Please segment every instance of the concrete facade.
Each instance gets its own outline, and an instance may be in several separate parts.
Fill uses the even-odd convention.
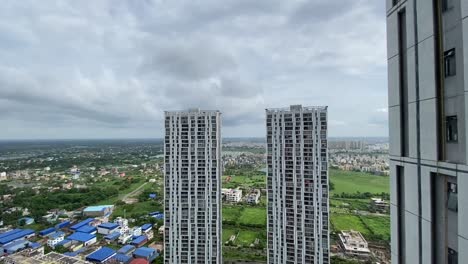
[[[322,264],[330,263],[329,246],[329,197],[327,123],[327,107],[303,107],[299,105],[284,109],[267,109],[267,163],[268,167],[267,182],[268,204],[268,264],[275,264],[315,263]]]
[[[221,228],[222,223],[221,204],[221,115],[220,111],[204,111],[197,109],[193,110],[165,113],[165,202],[165,264],[194,263],[222,263],[221,247],[222,243]]]
[[[468,101],[465,96],[468,89],[466,77],[468,72],[465,66],[468,62],[468,1],[462,0],[387,0],[387,37],[390,144],[391,194],[391,239],[392,260],[393,264],[412,263],[463,263],[462,259],[468,259],[468,228],[461,223],[468,223],[468,196],[467,117]]]

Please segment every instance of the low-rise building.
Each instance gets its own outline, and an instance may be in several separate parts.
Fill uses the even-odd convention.
[[[50,247],[54,248],[57,244],[64,240],[65,236],[65,234],[64,233],[59,231],[48,235],[47,245]]]
[[[115,232],[118,231],[119,227],[120,226],[116,223],[103,223],[99,225],[97,229],[99,234],[107,235]]]
[[[227,202],[233,203],[237,203],[241,201],[242,199],[242,190],[238,189],[222,189],[222,194]]]
[[[352,230],[348,231],[342,231],[339,235],[340,241],[339,239],[339,244],[340,248],[345,255],[352,257],[362,258],[366,258],[370,256],[370,251],[368,248],[368,244],[367,242],[360,232]]]
[[[108,215],[112,213],[114,206],[112,205],[102,205],[98,206],[91,206],[87,207],[83,210],[83,214],[84,216],[88,216],[95,217]]]
[[[390,207],[388,202],[383,200],[384,199],[376,198],[371,198],[371,206],[370,206],[373,210],[378,212],[385,213],[389,212]]]
[[[257,204],[260,202],[261,192],[260,190],[256,189],[255,189],[251,191],[247,197],[246,201],[247,203],[256,205]]]

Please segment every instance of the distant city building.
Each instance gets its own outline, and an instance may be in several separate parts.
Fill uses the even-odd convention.
[[[267,109],[267,163],[268,171],[267,178],[268,200],[268,264],[291,263],[307,263],[326,264],[330,263],[329,246],[329,207],[327,129],[327,107],[304,107],[297,105],[289,108],[279,109]]]
[[[217,111],[207,111],[197,109],[187,111],[169,112],[165,113],[165,216],[165,264],[194,263],[218,264],[222,263],[221,246],[222,241],[221,230],[222,219],[221,210],[221,113]]]
[[[341,231],[339,235],[340,240],[339,241],[339,245],[341,249],[344,254],[351,257],[362,258],[368,258],[370,255],[370,251],[368,247],[368,243],[367,242],[360,232],[351,230],[349,231]]]
[[[468,0],[455,0],[425,1],[409,0],[403,1],[387,0],[387,38],[390,145],[392,244],[391,242],[392,264],[415,263],[466,263],[468,259],[468,147],[467,142],[468,124],[467,120],[468,100],[466,93],[468,89]]]
[[[7,178],[7,173],[5,172],[1,172],[0,175],[0,181],[5,181],[9,178]]]
[[[222,189],[222,193],[227,203],[237,203],[241,201],[242,199],[242,190],[238,189]]]
[[[259,203],[260,202],[261,192],[259,189],[254,189],[247,195],[246,202],[249,204],[255,205]]]
[[[358,150],[362,151],[366,148],[366,144],[364,141],[360,140],[354,141],[356,140],[349,140],[331,141],[330,139],[329,143],[329,147],[330,149],[347,150]]]

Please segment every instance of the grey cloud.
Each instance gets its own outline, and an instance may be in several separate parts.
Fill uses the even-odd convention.
[[[176,78],[184,80],[195,80],[207,78],[227,70],[231,70],[237,66],[232,56],[214,46],[209,43],[203,44],[201,43],[197,44],[189,43],[181,45],[158,47],[154,50],[155,54],[142,64],[142,72],[152,74],[150,73],[159,72],[170,75]]]
[[[290,22],[294,24],[301,24],[320,23],[324,23],[337,17],[350,10],[360,1],[356,0],[342,0],[338,1],[322,0],[315,0],[313,1],[305,1],[301,4],[294,10],[289,18]]]

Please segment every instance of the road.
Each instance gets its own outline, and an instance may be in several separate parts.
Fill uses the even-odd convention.
[[[129,198],[137,194],[139,193],[137,192],[140,192],[143,187],[144,189],[144,186],[148,183],[146,182],[144,183],[140,186],[138,188],[122,197],[122,199],[120,200],[124,201]]]

